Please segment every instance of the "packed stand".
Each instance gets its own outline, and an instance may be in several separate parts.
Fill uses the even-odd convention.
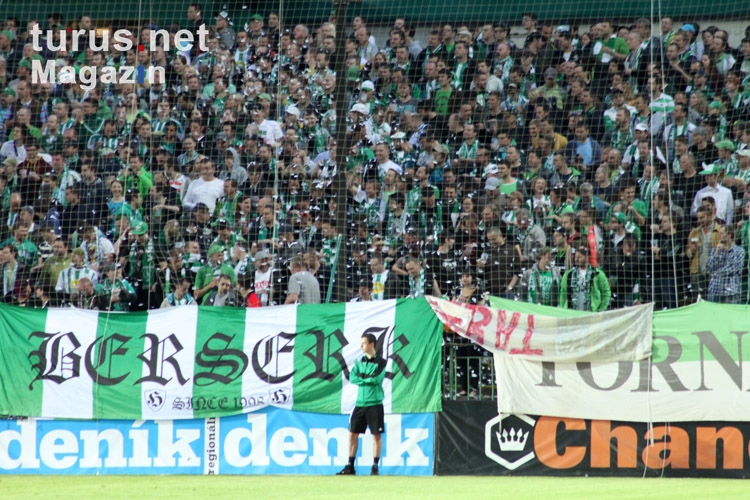
[[[134,49],[125,52],[81,50],[34,50],[30,33],[37,20],[8,19],[0,36],[2,242],[3,300],[31,307],[66,306],[124,312],[196,304],[230,307],[262,307],[287,303],[317,303],[340,297],[329,293],[338,259],[346,259],[346,300],[363,301],[434,295],[472,304],[486,303],[488,295],[580,310],[600,311],[653,301],[658,309],[702,299],[744,304],[748,296],[747,252],[750,239],[750,122],[750,26],[739,48],[729,47],[727,31],[663,19],[657,36],[646,18],[624,27],[605,19],[585,31],[574,26],[542,24],[531,14],[522,16],[523,44],[511,41],[509,24],[499,22],[476,26],[446,24],[430,31],[426,40],[415,39],[415,27],[397,18],[386,40],[375,40],[362,17],[355,17],[345,37],[345,54],[337,59],[334,21],[280,31],[278,14],[254,15],[241,24],[225,12],[204,20],[200,4],[188,6],[189,29],[209,26],[208,50],[149,47],[150,31],[163,28],[173,37],[181,26],[142,25],[134,33]],[[142,64],[148,77],[136,83],[103,83],[89,90],[74,81],[56,84],[31,81],[33,62],[100,68]],[[53,13],[42,28],[51,30],[53,47],[68,28],[93,30],[90,16],[68,21]],[[335,114],[336,66],[346,71],[348,116]],[[346,127],[346,157],[336,161],[336,127]],[[346,203],[347,233],[339,236],[335,216],[338,203]],[[342,169],[346,176],[346,200],[337,198],[332,180]]]

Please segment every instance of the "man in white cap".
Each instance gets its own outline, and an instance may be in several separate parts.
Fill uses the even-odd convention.
[[[501,196],[499,187],[500,185],[500,179],[497,177],[490,177],[485,181],[484,188],[484,194],[478,198],[478,204],[482,210],[489,205],[493,205],[501,211],[504,210],[505,204],[503,199]]]
[[[709,164],[703,163],[700,175],[705,176],[706,186],[698,191],[696,194],[691,207],[691,215],[696,216],[698,211],[698,207],[702,206],[702,200],[707,197],[713,198],[716,212],[715,217],[730,225],[733,221],[735,208],[731,190],[719,184],[719,177],[722,171],[722,166],[717,164]]]
[[[294,105],[289,105],[285,110],[284,129],[288,129],[290,128],[296,131],[299,127],[298,126],[300,115],[300,110]]]
[[[362,124],[366,121],[369,116],[370,112],[369,105],[362,103],[357,103],[352,106],[349,115],[352,119],[354,125]]]
[[[367,106],[368,112],[371,111],[374,98],[375,85],[371,80],[365,80],[360,85],[359,94],[357,103],[365,104]]]
[[[236,34],[231,26],[232,23],[229,16],[228,12],[222,10],[217,17],[215,25],[216,29],[216,34],[220,41],[220,45],[224,48],[231,51],[234,47],[236,42]]]
[[[732,173],[728,173],[721,183],[728,188],[736,187],[739,194],[744,192],[748,183],[750,183],[750,149],[745,149],[734,152],[737,161],[736,165],[737,167],[736,171]]]
[[[399,131],[390,136],[393,146],[393,161],[404,169],[410,168],[414,168],[415,164],[415,159],[411,152],[413,147],[406,141],[406,133]]]
[[[649,126],[645,123],[637,123],[634,128],[634,132],[635,140],[629,145],[628,145],[623,154],[622,160],[622,164],[628,166],[634,163],[637,163],[638,155],[638,142],[642,140],[647,140],[648,138]]]
[[[268,145],[272,147],[277,147],[284,135],[278,122],[274,120],[267,119],[267,113],[264,107],[257,104],[251,111],[251,116],[255,125],[257,125],[258,130],[258,134],[263,141]]]

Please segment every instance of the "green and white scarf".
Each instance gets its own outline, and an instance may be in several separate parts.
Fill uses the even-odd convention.
[[[528,286],[527,302],[540,305],[555,306],[557,305],[552,303],[552,288],[555,280],[552,270],[541,271],[538,267],[538,265],[534,265],[531,270]]]
[[[579,268],[573,268],[570,272],[570,309],[590,311],[591,309],[591,292],[589,284],[591,283],[593,270],[589,265],[582,277]],[[582,304],[580,303],[581,295],[583,300]]]
[[[425,295],[425,272],[423,268],[420,272],[419,276],[416,280],[409,274],[409,297],[413,298],[424,297]]]

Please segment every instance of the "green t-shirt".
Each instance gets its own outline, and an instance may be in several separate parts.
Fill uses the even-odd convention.
[[[0,248],[10,245],[13,245],[17,250],[17,261],[27,267],[32,267],[37,265],[39,256],[38,248],[34,243],[27,239],[20,243],[16,242],[14,238],[12,237],[0,243]]]
[[[197,272],[194,289],[198,290],[205,287],[215,277],[223,275],[227,275],[231,277],[232,283],[236,285],[236,276],[233,269],[225,263],[223,263],[219,266],[213,266],[209,263],[201,267]]]
[[[439,89],[435,92],[434,101],[434,109],[437,115],[442,116],[448,116],[448,106],[450,98],[452,94],[452,89],[443,90]]]
[[[509,195],[509,194],[518,190],[517,188],[518,184],[518,179],[513,182],[508,184],[505,184],[501,182],[499,185],[500,193],[502,194]]]

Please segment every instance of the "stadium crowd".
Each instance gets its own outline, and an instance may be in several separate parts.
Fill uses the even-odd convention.
[[[148,46],[151,30],[167,29],[172,39],[180,26],[143,25],[133,32],[135,47],[127,52],[80,50],[58,43],[66,29],[95,29],[90,16],[67,20],[55,13],[45,21],[8,18],[0,35],[0,192],[2,197],[0,233],[4,301],[34,307],[57,305],[124,311],[196,304],[245,307],[326,301],[337,259],[347,260],[346,299],[362,301],[433,294],[476,305],[489,295],[595,312],[654,300],[657,308],[672,307],[698,299],[744,304],[748,297],[747,256],[750,237],[750,31],[746,29],[740,47],[729,47],[727,30],[663,18],[656,34],[647,18],[623,26],[604,19],[589,29],[541,22],[532,14],[522,16],[524,43],[513,43],[509,23],[443,24],[421,41],[404,18],[396,18],[386,40],[375,40],[363,17],[355,16],[345,36],[345,54],[336,55],[335,23],[280,29],[277,13],[234,21],[226,11],[205,20],[200,4],[189,4],[188,28],[209,27],[208,49]],[[133,83],[103,83],[87,90],[80,82],[41,82],[31,77],[34,60],[77,67],[145,66],[148,77]],[[348,116],[334,112],[335,67],[346,68]],[[42,50],[34,50],[30,33],[35,24],[52,31]],[[335,128],[346,127],[347,156],[336,161]],[[346,174],[347,199],[337,199],[332,180],[342,169]],[[346,203],[347,233],[338,235],[335,216],[337,204]]]

